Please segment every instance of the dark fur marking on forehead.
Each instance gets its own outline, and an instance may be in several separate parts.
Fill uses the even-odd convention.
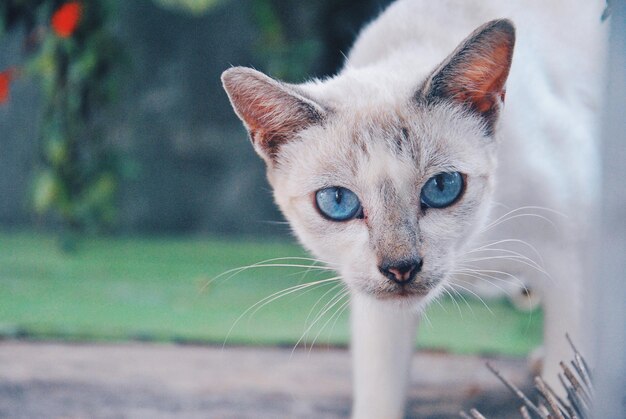
[[[409,141],[410,136],[409,129],[405,127],[402,127],[401,130],[402,139],[405,141]]]
[[[369,156],[369,151],[366,142],[358,133],[354,133],[352,136],[352,141],[356,146],[360,148],[363,153],[367,156]]]
[[[406,126],[402,126],[399,131],[396,137],[397,144],[399,152],[404,153],[408,153],[411,158],[415,158],[415,149],[411,141],[411,137],[410,130]]]
[[[401,127],[398,133],[394,136],[395,138],[395,142],[396,150],[400,153],[402,153],[408,144],[407,143],[409,140],[409,130],[405,127]]]

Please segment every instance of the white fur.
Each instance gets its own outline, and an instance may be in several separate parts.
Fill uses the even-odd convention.
[[[527,241],[538,249],[552,280],[528,267],[509,262],[488,265],[489,269],[509,271],[539,290],[545,303],[545,344],[544,375],[555,387],[559,361],[570,357],[563,333],[568,332],[581,342],[582,302],[585,297],[584,279],[585,241],[591,222],[589,218],[593,205],[597,201],[599,160],[596,145],[599,127],[598,112],[604,87],[602,83],[606,26],[599,23],[604,1],[552,2],[541,1],[519,2],[487,1],[474,2],[444,1],[433,2],[404,0],[396,2],[361,34],[348,58],[345,74],[370,65],[389,65],[401,79],[421,78],[444,58],[455,45],[477,26],[493,18],[511,17],[518,31],[513,65],[507,83],[507,97],[499,128],[500,149],[495,202],[503,204],[506,211],[526,206],[540,206],[565,214],[566,218],[543,211],[536,211],[557,224],[556,229],[536,218],[533,222],[507,223],[487,234],[483,241],[512,238]],[[355,412],[360,413],[358,398]],[[382,415],[356,417],[387,417]],[[364,363],[355,368],[366,368]],[[377,403],[370,398],[369,404]]]

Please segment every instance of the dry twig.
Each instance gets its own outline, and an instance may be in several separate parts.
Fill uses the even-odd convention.
[[[537,404],[533,403],[517,386],[503,376],[494,366],[487,362],[486,366],[505,386],[524,403],[520,408],[520,413],[523,419],[534,419],[538,417],[542,419],[591,419],[593,394],[592,375],[586,362],[567,334],[565,335],[574,353],[574,359],[571,363],[572,369],[563,362],[559,363],[564,373],[557,376],[567,395],[567,401],[562,399],[541,377],[535,377],[535,384],[541,398],[546,402]],[[466,419],[487,419],[475,409],[470,410],[471,416],[462,411],[460,416]]]

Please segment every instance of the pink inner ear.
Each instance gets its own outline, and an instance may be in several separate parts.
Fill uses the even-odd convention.
[[[485,54],[473,54],[459,71],[458,83],[452,83],[448,92],[455,100],[471,103],[473,108],[480,113],[486,113],[495,107],[504,97],[504,86],[508,75],[511,56],[511,45],[507,42],[503,42]]]
[[[289,87],[278,82],[254,70],[243,68],[234,68],[225,72],[222,78],[227,92],[238,116],[242,119],[246,126],[254,143],[260,151],[270,156],[275,155],[281,145],[297,132],[320,120],[321,116],[321,107],[301,96]]]
[[[505,19],[490,21],[478,28],[461,43],[448,59],[444,61],[425,85],[427,97],[451,100],[469,108],[483,117],[487,123],[486,128],[491,133],[498,115],[499,106],[504,100],[506,79],[509,73],[515,41],[515,29],[512,23]]]
[[[293,97],[274,93],[258,92],[262,94],[257,97],[249,104],[248,108],[249,118],[245,121],[249,124],[249,129],[261,133],[285,134],[299,130],[310,123],[307,116],[306,106]]]
[[[282,91],[267,91],[263,89],[257,92],[260,94],[250,101],[245,112],[245,122],[254,143],[262,148],[268,155],[275,155],[281,145],[296,133],[313,123],[317,117],[314,109],[308,104]]]
[[[225,87],[237,112],[250,131],[261,132],[272,132],[286,129],[285,125],[290,123],[288,110],[291,104],[290,96],[282,91],[278,85],[270,84],[266,80],[261,80],[254,74],[242,74],[225,80]]]

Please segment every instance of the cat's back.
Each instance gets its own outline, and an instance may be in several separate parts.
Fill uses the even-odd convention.
[[[531,49],[535,58],[549,61],[556,56],[559,61],[565,62],[578,57],[590,58],[605,35],[600,19],[605,7],[605,0],[573,0],[565,2],[558,0],[513,0],[509,1],[493,0],[398,0],[392,4],[379,16],[363,29],[349,53],[346,66],[355,67],[367,66],[391,56],[399,50],[410,49],[424,61],[434,66],[446,57],[459,42],[480,25],[494,19],[507,18],[513,21],[517,29],[516,56],[523,50]],[[575,72],[596,69],[592,62],[580,62]],[[559,65],[551,63],[555,70]]]

